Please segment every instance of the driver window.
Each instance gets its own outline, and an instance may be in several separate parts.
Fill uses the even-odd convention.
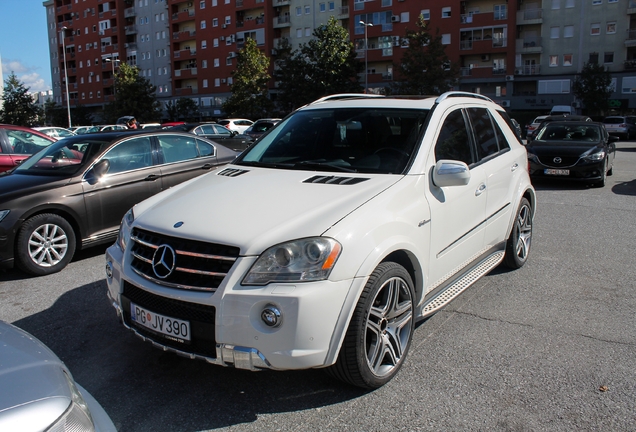
[[[435,146],[435,155],[436,161],[443,159],[463,161],[469,166],[474,162],[469,139],[467,125],[461,110],[458,109],[449,114],[445,120],[440,130],[440,133]]]
[[[110,164],[108,174],[113,174],[152,166],[152,149],[149,137],[140,137],[138,138],[133,138],[119,144],[106,153],[102,159],[108,159]]]
[[[216,131],[217,134],[221,135],[225,135],[229,136],[231,133],[229,130],[223,127],[215,127]]]

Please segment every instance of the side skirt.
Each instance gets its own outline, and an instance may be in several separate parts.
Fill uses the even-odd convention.
[[[482,259],[475,262],[474,265],[467,267],[465,271],[433,291],[427,295],[423,304],[418,307],[418,318],[424,318],[436,312],[447,304],[478,280],[500,264],[503,260],[505,254],[505,250],[497,250],[492,252]]]

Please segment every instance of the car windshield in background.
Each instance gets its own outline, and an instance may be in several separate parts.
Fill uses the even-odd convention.
[[[332,172],[350,172],[395,174],[403,172],[414,152],[415,147],[422,133],[422,127],[429,110],[384,109],[370,108],[340,108],[338,109],[321,109],[301,111],[289,117],[242,155],[236,163],[240,165],[261,166],[288,169],[301,169]]]
[[[92,161],[96,155],[112,142],[92,139],[88,136],[82,136],[82,139],[72,138],[67,138],[49,146],[25,161],[14,170],[14,173],[36,175],[56,175],[71,176],[77,173]]]
[[[601,139],[601,129],[596,125],[569,125],[560,123],[562,124],[548,124],[541,130],[537,136],[537,140],[546,142],[546,144],[554,144],[561,145],[570,142],[586,142],[592,144],[597,144]]]

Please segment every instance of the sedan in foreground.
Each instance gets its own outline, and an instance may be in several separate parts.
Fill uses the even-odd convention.
[[[127,131],[79,135],[61,140],[41,151],[14,169],[0,176],[0,268],[16,265],[25,272],[35,275],[43,275],[57,272],[66,266],[77,249],[115,241],[122,215],[135,204],[155,194],[235,160],[237,153],[213,142],[187,133],[156,131]]]
[[[116,431],[114,424],[98,402],[87,391],[74,381],[70,371],[58,357],[40,341],[28,333],[4,321],[0,321],[0,430],[28,432],[51,431],[102,432]]]
[[[565,122],[548,122],[538,133],[536,139],[526,146],[528,157],[531,177],[535,179],[562,179],[580,181],[601,187],[605,185],[606,177],[612,174],[615,155],[615,142],[617,138],[609,135],[602,123],[590,122]]]

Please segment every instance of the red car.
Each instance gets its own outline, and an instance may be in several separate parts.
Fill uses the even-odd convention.
[[[45,134],[27,127],[4,124],[0,124],[0,173],[13,168],[18,165],[26,158],[55,142],[55,140]]]

